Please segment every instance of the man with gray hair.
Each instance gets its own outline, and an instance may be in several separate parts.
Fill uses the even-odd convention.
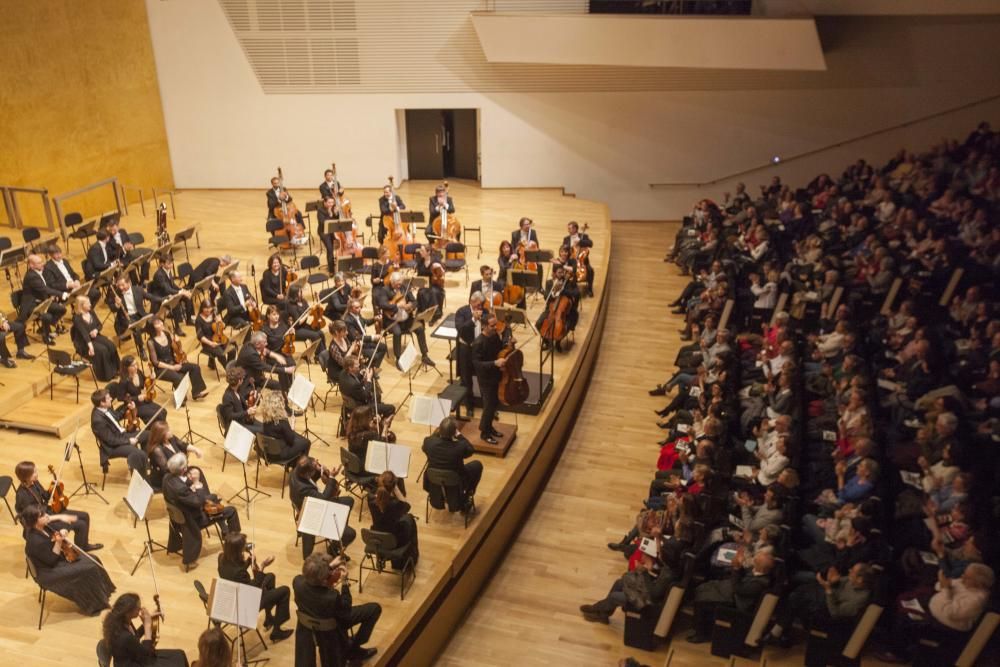
[[[219,497],[212,493],[198,468],[188,468],[186,455],[178,452],[167,460],[167,473],[163,480],[162,487],[165,503],[176,508],[184,515],[184,523],[178,526],[171,517],[168,538],[167,551],[172,553],[182,549],[182,562],[187,566],[196,561],[200,554],[202,543],[202,529],[213,523],[219,523],[223,533],[240,532],[241,528],[240,520],[235,507],[228,506],[210,516],[205,512],[206,502],[220,503]]]
[[[287,393],[291,385],[295,370],[295,366],[282,354],[269,350],[267,346],[267,337],[265,333],[259,331],[252,334],[237,356],[236,365],[244,370],[249,378],[253,380],[258,391],[265,388],[276,389],[280,388],[282,392]],[[273,380],[265,377],[265,373],[277,373],[278,377],[277,387]]]

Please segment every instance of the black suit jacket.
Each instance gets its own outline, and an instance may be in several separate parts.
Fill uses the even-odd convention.
[[[177,506],[185,515],[186,521],[194,526],[199,526],[203,524],[202,518],[204,499],[190,488],[187,483],[178,476],[173,474],[166,474],[163,480],[162,489],[165,501]]]
[[[500,351],[503,347],[503,342],[500,335],[487,336],[481,335],[473,342],[473,362],[475,370],[481,384],[498,385],[502,376],[502,370],[494,364]]]
[[[109,240],[103,253],[100,242],[95,242],[88,250],[84,269],[89,271],[85,278],[91,279],[108,268],[110,264],[115,258],[115,249]]]
[[[189,276],[187,286],[189,288],[193,288],[195,284],[204,279],[210,275],[215,275],[221,266],[221,262],[219,258],[212,257],[204,260],[195,268]]]
[[[237,287],[231,284],[223,293],[223,301],[226,312],[225,319],[228,325],[232,319],[239,317],[245,320],[249,320],[249,316],[245,307],[240,305],[240,302],[236,292]],[[249,290],[245,285],[240,285],[244,298],[244,303],[251,298]]]
[[[254,420],[251,416],[247,414],[245,405],[246,397],[246,391],[242,386],[238,391],[238,396],[230,387],[224,392],[220,406],[220,413],[226,431],[232,422],[236,421],[243,425],[251,424]]]
[[[274,209],[280,206],[281,202],[273,187],[266,192],[268,209],[267,214],[268,219],[276,217],[274,214]],[[292,202],[292,199],[289,192],[288,204]]]
[[[319,186],[319,191],[322,199],[328,198],[332,198],[336,199],[337,195],[342,188],[337,179],[334,179],[332,186],[324,180]]]
[[[150,303],[151,309],[155,310],[159,307],[160,299],[149,294],[139,285],[133,284],[130,290],[134,299],[136,310],[136,318],[140,319],[148,314],[144,304],[147,299]],[[116,331],[120,334],[127,328],[130,321],[124,301],[124,295],[123,293],[121,309],[117,307],[113,298],[108,304],[110,309],[116,313],[115,324]]]
[[[348,585],[342,585],[339,591],[326,586],[314,586],[308,583],[303,575],[297,575],[293,580],[293,588],[296,608],[317,619],[336,619],[338,623],[338,628],[332,631],[315,633],[325,642],[338,642],[339,633],[347,631],[340,629],[350,627],[351,621],[352,598]]]
[[[452,471],[458,473],[465,481],[465,459],[476,454],[470,442],[460,433],[455,440],[447,440],[436,435],[429,436],[423,441],[422,450],[427,457],[427,467],[437,469]],[[425,474],[423,484],[425,490],[430,491],[428,479]],[[452,501],[457,499],[450,499],[451,506],[459,506]]]
[[[179,292],[180,290],[171,279],[165,268],[161,267],[154,273],[153,278],[149,285],[149,292],[153,295],[163,298],[167,298]]]
[[[358,317],[363,325],[359,325],[357,321],[353,315],[349,313],[344,313],[343,320],[347,327],[347,337],[352,342],[360,340],[364,341],[366,334],[366,327],[374,323],[374,319],[365,318],[359,314]]]
[[[398,309],[398,305],[391,302],[392,298],[398,293],[388,286],[383,285],[376,287],[373,291],[373,306],[382,313],[383,323],[383,327],[391,327],[395,322],[393,318]],[[406,303],[416,303],[416,298],[411,291],[407,291],[405,299]]]
[[[467,304],[456,311],[455,320],[454,324],[457,331],[459,340],[470,346],[476,341],[474,314],[471,307]],[[484,308],[480,319],[481,325],[481,331],[485,325],[487,314]]]
[[[594,244],[587,233],[579,233],[579,248],[592,248]],[[562,246],[571,247],[571,235],[566,235],[563,239]]]
[[[61,292],[68,292],[67,281],[63,274],[56,265],[54,261],[50,259],[46,263],[43,269],[43,276],[47,284],[51,287]],[[79,280],[78,274],[74,270],[69,262],[64,259],[63,264],[70,276],[71,280]]]
[[[280,304],[279,296],[284,294],[284,288],[287,272],[282,266],[277,275],[269,270],[265,271],[260,280],[261,298],[264,304]]]
[[[127,432],[119,431],[105,413],[97,408],[93,408],[91,415],[91,428],[100,446],[106,449],[112,449],[121,446],[131,445],[130,439],[133,435]],[[121,416],[117,411],[111,411],[120,422]]]
[[[392,215],[389,198],[383,195],[379,199],[379,205],[381,216]],[[396,194],[395,199],[396,205],[400,211],[405,210],[405,205],[402,199]]]
[[[359,405],[366,405],[372,403],[374,399],[370,382],[365,382],[359,377],[343,372],[340,377],[339,386],[342,395],[349,397]]]
[[[484,283],[481,279],[472,282],[470,290],[470,296],[476,292],[483,292],[485,297],[484,287]],[[503,289],[502,283],[496,280],[492,280],[491,282],[493,293],[502,293]]]
[[[48,298],[53,297],[59,302],[64,292],[48,284],[43,278],[42,274],[30,269],[25,275],[22,285],[22,297],[20,309],[20,317],[25,320],[37,306]]]
[[[511,244],[516,253],[516,251],[521,237],[521,230],[518,229],[511,233]],[[541,247],[536,231],[532,227],[529,231],[529,241],[534,241],[540,249]]]
[[[436,195],[429,198],[429,216],[427,226],[424,231],[430,236],[434,233],[432,228],[433,220],[440,215],[437,208],[438,206]],[[455,209],[453,201],[451,197],[447,196],[446,200],[448,216],[455,213]],[[444,230],[442,230],[442,235],[444,234]]]
[[[258,388],[264,387],[265,383],[264,373],[271,370],[275,363],[270,359],[264,360],[253,346],[248,341],[239,351],[236,361],[236,365],[244,369],[248,378],[252,378]]]
[[[289,492],[291,501],[296,508],[301,508],[306,497],[313,497],[325,500],[329,500],[334,497],[338,489],[337,483],[332,479],[325,484],[323,490],[318,487],[317,483],[309,479],[304,479],[295,474],[289,475]]]

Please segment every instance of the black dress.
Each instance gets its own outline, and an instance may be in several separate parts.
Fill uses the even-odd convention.
[[[168,381],[176,388],[182,380],[185,374],[190,374],[192,396],[197,396],[205,392],[207,388],[199,366],[188,361],[181,364],[180,371],[160,368],[158,364],[163,363],[169,365],[177,364],[171,344],[173,339],[167,334],[167,345],[162,345],[153,337],[148,338],[151,348],[150,358],[159,377]]]
[[[290,590],[288,586],[276,587],[276,579],[274,573],[265,573],[258,570],[254,571],[252,578],[250,573],[251,563],[246,561],[242,563],[234,563],[223,558],[223,554],[219,554],[218,569],[220,578],[261,588],[262,592],[260,609],[265,611],[265,626],[279,627],[290,619],[289,603],[290,599]]]
[[[158,421],[166,420],[166,410],[161,410],[162,406],[154,402],[146,400],[140,401],[138,396],[144,392],[145,384],[145,377],[142,371],[138,371],[135,379],[124,379],[110,386],[109,390],[115,400],[126,403],[130,400],[135,403],[138,415],[143,422],[147,423],[154,418]]]
[[[120,360],[117,348],[111,340],[100,334],[101,328],[100,320],[91,312],[87,321],[82,314],[74,314],[72,336],[74,347],[80,356],[90,361],[96,376],[101,382],[107,382],[111,380],[118,374],[120,366]],[[89,355],[89,345],[93,345],[94,355]],[[92,331],[98,332],[96,336],[92,337]]]
[[[115,590],[115,586],[104,569],[85,555],[80,555],[77,561],[70,563],[60,554],[52,553],[53,543],[48,535],[37,530],[30,530],[26,535],[25,553],[35,566],[38,583],[45,589],[74,602],[84,614],[93,615],[109,607],[109,598]]]
[[[124,627],[112,634],[108,648],[111,654],[114,667],[188,667],[187,658],[183,650],[158,648],[150,641],[142,639],[143,631],[142,626],[138,628]]]
[[[390,499],[384,512],[380,510],[376,501],[375,494],[368,494],[368,502],[373,522],[372,528],[377,531],[389,533],[395,537],[398,547],[408,546],[401,557],[391,561],[393,569],[402,569],[405,565],[407,559],[412,556],[415,565],[419,557],[416,522],[410,512],[411,507],[409,503],[394,496]]]
[[[228,356],[225,350],[225,345],[217,344],[210,346],[205,344],[204,339],[211,341],[214,335],[212,328],[215,319],[206,320],[199,315],[195,320],[195,328],[196,336],[201,344],[201,349],[209,358],[208,364],[210,368],[214,368],[216,362],[220,362],[224,365],[235,358],[236,352],[235,348],[231,347],[229,349]]]
[[[263,427],[263,435],[276,439],[283,447],[278,456],[283,459],[294,459],[290,465],[294,465],[295,459],[304,454],[308,454],[311,444],[309,440],[296,432],[291,427],[288,419],[283,419],[277,422],[264,422]]]

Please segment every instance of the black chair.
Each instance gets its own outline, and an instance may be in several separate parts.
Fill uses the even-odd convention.
[[[165,500],[165,504],[169,522],[183,539],[183,532],[182,527],[187,524],[186,517],[180,508]],[[224,538],[219,524],[225,520],[221,513],[216,517],[210,517],[209,524],[203,527],[207,535],[211,536],[210,528],[214,526],[221,548],[224,544]],[[185,564],[185,572],[189,571],[191,564]]]
[[[455,242],[449,242],[445,248],[445,258],[449,254],[459,254],[463,255],[463,259],[442,259],[442,265],[446,272],[456,272],[464,270],[467,284],[469,279],[468,269],[468,265],[464,257],[466,250],[466,246],[461,243]]]
[[[30,245],[41,237],[41,231],[37,228],[29,227],[22,229],[22,238],[25,245]]]
[[[392,560],[402,558],[407,552],[409,545],[397,545],[396,538],[390,533],[361,528],[362,538],[365,545],[365,553],[359,565],[359,593],[363,592],[363,587],[365,579],[364,571],[383,573],[386,569],[386,564]],[[388,572],[400,575],[400,599],[403,600],[405,596],[407,571],[410,573],[410,585],[415,579],[415,564],[411,554],[406,560],[401,571],[388,568]]]
[[[92,236],[96,235],[95,224],[88,224],[78,229],[72,229],[79,226],[83,223],[83,217],[81,213],[77,212],[72,212],[64,215],[64,226],[73,230],[68,234],[68,238],[76,239],[80,241],[85,255],[89,247],[88,239]]]
[[[423,244],[417,243],[411,243],[403,245],[403,254],[408,255],[415,256],[418,250]],[[400,266],[404,268],[415,269],[417,265],[417,259],[413,259],[411,260],[401,261]]]
[[[319,257],[315,255],[307,255],[299,260],[299,264],[300,268],[308,272],[307,282],[315,295],[314,285],[326,283],[330,281],[330,276],[326,273],[322,271],[313,271],[321,265]]]
[[[221,404],[216,406],[215,412],[216,414],[218,427],[223,440],[224,441],[228,430],[225,425],[221,410]],[[223,448],[223,456],[222,471],[224,472],[225,467],[228,457],[228,451]]]
[[[10,249],[13,245],[11,239],[8,237],[0,237],[0,251],[5,251]]]
[[[28,572],[33,580],[39,587],[39,597],[40,609],[38,623],[38,629],[41,630],[47,591],[38,580],[36,567],[32,560],[28,557],[26,557],[26,563]]]
[[[309,632],[313,645],[313,651],[317,647],[319,648],[320,660],[319,665],[340,665],[345,663],[345,655],[347,651],[348,638],[338,625],[336,619],[331,618],[325,619],[318,619],[296,609],[298,623]],[[335,647],[335,655],[330,655],[327,645],[317,636],[317,632],[332,632],[337,630],[338,640]]]
[[[341,462],[345,478],[344,489],[358,500],[359,510],[359,522],[363,517],[363,511],[369,494],[375,490],[377,476],[365,471],[363,463],[358,456],[346,448],[340,447]]]
[[[463,514],[465,527],[467,528],[470,517],[476,512],[474,495],[465,496],[461,477],[457,471],[427,468],[425,474],[429,484],[439,488],[449,511],[454,512],[459,511]],[[456,498],[464,498],[463,506],[456,508],[449,503],[449,490]],[[425,502],[425,523],[429,523],[430,493],[428,493]]]
[[[13,485],[13,477],[5,475],[0,477],[0,493],[15,525],[18,523],[16,516],[11,507],[7,498],[7,494],[8,494]]]
[[[91,373],[95,386],[95,390],[100,388],[96,377],[90,364],[82,363],[74,363],[69,352],[52,348],[47,348],[47,358],[51,367],[50,378],[50,400],[53,400],[53,392],[54,378],[56,374],[66,377],[72,377],[76,385],[76,404],[80,403],[80,383],[79,376],[87,371]]]
[[[199,597],[202,602],[206,612],[206,616],[209,612],[209,595],[205,587],[201,581],[196,579],[193,583],[195,589]],[[215,621],[209,617],[206,626],[208,628],[214,623],[217,627],[221,627],[221,622]]]
[[[297,456],[289,457],[282,457],[280,452],[283,448],[282,443],[274,438],[258,433],[256,437],[254,446],[257,456],[255,479],[255,485],[259,484],[259,476],[261,461],[267,467],[278,465],[282,466],[283,473],[280,491],[283,499],[289,466],[295,463]]]
[[[96,645],[96,651],[99,667],[111,667],[112,656],[105,640],[101,638]]]

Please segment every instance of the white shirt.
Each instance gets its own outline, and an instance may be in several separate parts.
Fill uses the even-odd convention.
[[[123,299],[126,309],[128,315],[131,316],[135,315],[137,312],[133,289],[128,289],[123,295]]]
[[[44,286],[47,286],[47,282],[44,278],[43,274],[41,270],[35,270],[39,277],[41,279]]]
[[[102,411],[108,418],[116,427],[120,433],[124,433],[125,429],[121,425],[113,413],[108,409],[102,409]]]
[[[108,256],[106,248],[106,243],[100,243],[98,244],[100,247],[102,252],[104,263],[107,263],[108,259]]]
[[[61,260],[57,261],[53,260],[55,265],[62,274],[67,282],[71,282],[73,279],[65,265],[65,260]]]
[[[241,306],[245,308],[246,305],[242,288],[242,285],[234,285],[233,288],[236,294],[239,302]]]

